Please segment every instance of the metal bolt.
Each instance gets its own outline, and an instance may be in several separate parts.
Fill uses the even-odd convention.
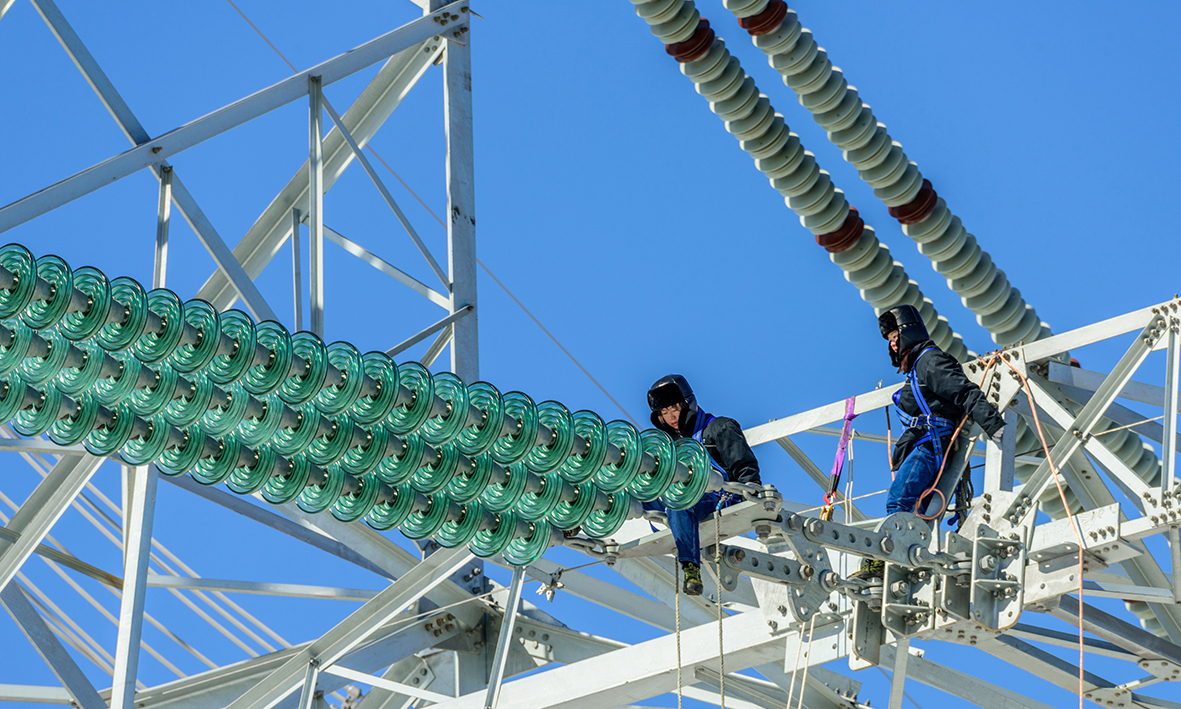
[[[883,553],[887,554],[891,554],[895,547],[894,541],[889,537],[887,536],[882,538],[880,543],[880,547]]]

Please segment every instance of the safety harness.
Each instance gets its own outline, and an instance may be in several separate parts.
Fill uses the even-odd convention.
[[[900,406],[901,389],[895,392],[892,399],[900,419],[907,428],[923,428],[927,432],[914,443],[914,447],[930,440],[936,457],[936,466],[941,470],[943,463],[943,454],[942,439],[950,435],[956,427],[956,422],[934,415],[924,397],[917,381],[917,369],[919,360],[928,352],[936,348],[932,347],[922,351],[916,359],[914,364],[906,374],[914,398],[921,411],[921,415],[909,416]]]

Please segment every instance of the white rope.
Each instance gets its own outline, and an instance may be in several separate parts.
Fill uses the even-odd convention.
[[[788,697],[785,709],[791,709],[791,705],[794,693],[796,675],[803,646],[804,633],[802,624],[801,624],[794,665],[792,670]]]
[[[808,671],[811,663],[809,658],[809,663],[805,665],[803,677],[801,683],[801,689],[797,709],[802,709]],[[811,646],[812,648],[813,635],[816,618],[819,613],[813,613],[809,627],[808,636],[807,653],[810,657]]]
[[[680,573],[681,569],[679,560],[674,560],[675,611],[675,630],[676,646],[677,668],[677,709],[682,709],[682,665],[681,642],[681,621],[680,604],[681,586]]]

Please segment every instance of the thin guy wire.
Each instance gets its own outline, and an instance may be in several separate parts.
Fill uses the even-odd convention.
[[[609,400],[635,425],[640,426],[637,421],[590,373],[579,361],[540,321],[490,270],[478,257],[477,263],[509,296]],[[446,224],[441,219],[393,169],[376,151],[370,144],[366,148],[398,181],[440,225],[446,228]],[[233,0],[226,0],[294,73],[298,73],[297,69],[277,48],[255,24],[234,4]]]
[[[720,569],[721,559],[720,532],[720,509],[716,509],[714,513],[715,523],[715,552],[714,556],[717,587],[717,595],[716,600],[718,620],[719,675],[720,709],[725,709],[725,668],[722,619],[723,621],[721,573]]]
[[[675,616],[675,632],[677,667],[677,709],[682,709],[683,690],[682,683],[682,662],[681,639],[681,617],[680,606],[681,586],[680,575],[681,569],[679,563],[674,563],[674,582],[675,604],[674,608]]]

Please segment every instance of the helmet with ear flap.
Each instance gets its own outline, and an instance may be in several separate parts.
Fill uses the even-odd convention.
[[[683,405],[675,432],[682,436],[689,435],[684,433],[699,412],[695,396],[686,378],[678,374],[670,374],[656,381],[649,389],[647,396],[651,413],[650,420],[655,427],[668,432],[669,428],[660,417],[660,410],[679,403]]]
[[[883,338],[889,340],[890,333],[897,330],[899,334],[898,347],[897,352],[888,346],[892,364],[896,367],[900,367],[903,355],[919,343],[929,339],[929,335],[918,310],[912,305],[904,304],[888,309],[878,317],[879,328]]]

